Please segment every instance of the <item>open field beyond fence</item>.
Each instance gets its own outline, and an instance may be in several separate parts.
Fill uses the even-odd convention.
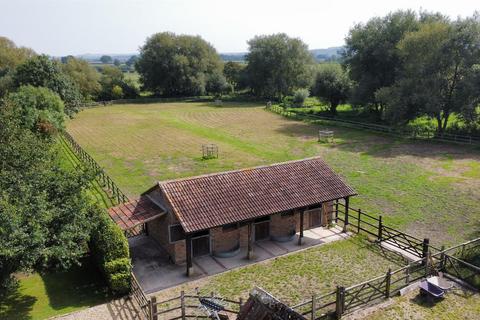
[[[436,244],[452,244],[473,238],[480,234],[480,149],[470,146],[407,140],[348,128],[328,126],[334,133],[334,143],[318,143],[317,138],[319,129],[325,129],[325,126],[288,119],[264,110],[263,106],[257,104],[237,103],[227,103],[221,108],[207,102],[185,103],[187,102],[129,105],[118,105],[84,110],[68,123],[68,131],[76,140],[106,171],[129,197],[136,196],[151,186],[155,181],[248,167],[320,155],[361,194],[352,200],[352,206],[361,208],[368,212],[384,214],[385,222],[419,237],[429,237]],[[213,143],[219,147],[219,159],[202,160],[202,144]]]

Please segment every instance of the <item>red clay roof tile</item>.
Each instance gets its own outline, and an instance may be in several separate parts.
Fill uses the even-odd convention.
[[[166,212],[161,209],[161,208],[154,204],[151,200],[144,196],[139,197],[141,198],[130,200],[130,201],[108,209],[108,212],[110,216],[117,224],[122,230],[127,230],[153,219]]]
[[[188,233],[207,229],[226,224],[248,220],[285,211],[308,206],[346,197],[356,195],[355,191],[349,186],[321,159],[317,157],[253,168],[219,173],[188,178],[159,182],[159,186],[166,197],[184,229]]]

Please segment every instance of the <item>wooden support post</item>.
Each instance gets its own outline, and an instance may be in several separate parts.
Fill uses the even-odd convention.
[[[184,320],[186,319],[186,315],[185,298],[185,293],[182,289],[180,297],[181,303],[181,319]]]
[[[158,320],[158,316],[156,315],[157,311],[157,307],[156,298],[154,295],[150,300],[150,319],[148,320]]]
[[[339,200],[337,198],[335,205],[335,222],[337,225],[338,221],[339,205]]]
[[[312,307],[311,320],[315,320],[316,318],[316,297],[314,294],[312,297]]]
[[[349,197],[346,197],[345,200],[345,218],[344,223],[343,232],[347,232],[347,228],[349,223]]]
[[[358,219],[357,230],[357,234],[361,233],[360,232],[361,224],[361,216],[362,214],[361,209],[358,209]]]
[[[341,319],[342,316],[344,311],[344,304],[345,288],[340,286],[337,286],[336,295],[336,308],[335,313],[336,315],[336,319]]]
[[[250,260],[254,258],[253,253],[253,222],[249,222],[248,227],[248,233],[247,252],[247,259],[249,259]]]
[[[440,262],[439,271],[444,271],[446,263],[446,256],[444,250],[445,252],[445,245],[442,245],[441,249],[441,253]]]
[[[302,242],[304,234],[304,212],[303,209],[300,213],[300,231],[298,241],[298,245],[302,245]]]
[[[422,246],[422,259],[423,257],[422,265],[425,265],[429,263],[426,263],[428,259],[429,245],[429,240],[428,238],[424,238]]]
[[[386,285],[385,294],[386,298],[390,298],[391,282],[391,268],[389,268],[387,273],[386,276]]]
[[[406,284],[409,284],[410,282],[410,263],[408,263],[406,270],[406,276],[405,281],[406,279]]]
[[[378,222],[378,241],[381,242],[383,238],[383,226],[382,217],[380,214]]]
[[[186,275],[189,277],[193,275],[193,271],[192,252],[192,241],[191,234],[187,234],[186,237],[186,260],[187,266]]]

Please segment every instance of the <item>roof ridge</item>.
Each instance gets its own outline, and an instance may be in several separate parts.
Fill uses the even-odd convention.
[[[181,178],[158,181],[156,185],[161,186],[169,183],[176,182],[184,181],[195,180],[208,177],[217,176],[239,172],[254,170],[256,170],[264,168],[275,167],[288,164],[302,162],[306,162],[309,160],[320,160],[325,163],[321,156],[314,156],[310,157],[301,159],[292,160],[270,164],[257,166],[225,171],[206,174]]]

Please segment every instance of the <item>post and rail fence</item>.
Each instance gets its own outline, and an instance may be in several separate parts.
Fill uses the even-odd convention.
[[[75,154],[83,163],[87,168],[96,172],[98,182],[107,190],[111,193],[112,198],[116,200],[118,204],[119,203],[123,203],[128,201],[128,198],[121,190],[113,180],[95,160],[83,149],[69,133],[65,131],[61,131],[61,136],[67,143]]]
[[[450,142],[474,145],[480,145],[480,136],[467,135],[447,133],[441,133],[427,129],[413,128],[399,128],[376,124],[371,123],[367,123],[349,120],[306,113],[299,111],[286,111],[283,107],[276,105],[267,106],[267,110],[268,110],[289,118],[300,120],[321,121],[330,122],[336,125],[357,129],[359,129],[388,134],[413,139],[421,139],[445,142]]]

